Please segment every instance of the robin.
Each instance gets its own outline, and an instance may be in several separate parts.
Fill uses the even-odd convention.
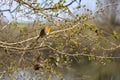
[[[43,28],[42,28],[37,39],[36,38],[36,42],[40,37],[42,38],[50,33],[50,29],[52,28],[48,27],[45,27]]]

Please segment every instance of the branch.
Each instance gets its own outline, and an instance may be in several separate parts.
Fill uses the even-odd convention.
[[[15,12],[20,5],[18,5],[15,9],[11,10],[12,9],[8,9],[0,10],[0,12],[7,12],[7,11],[11,13]]]
[[[4,10],[0,10],[0,12],[4,12],[9,11],[10,13],[10,9],[6,9]]]
[[[75,28],[79,25],[81,24],[82,25],[79,21],[78,23],[69,28],[64,29],[51,32],[50,35],[62,32],[74,29]]]
[[[20,15],[19,15],[10,21],[4,26],[2,28],[0,31],[4,30],[7,26],[13,22],[15,21],[13,20],[15,20],[19,17],[21,17],[26,14],[30,13],[32,11],[30,11],[25,13]]]
[[[0,45],[0,47],[5,48],[16,50],[20,51],[24,51],[35,50],[36,49],[43,50],[47,49],[47,46],[41,46],[43,47],[39,46],[35,47],[30,48],[32,47],[28,48],[24,47],[22,48],[9,46]]]
[[[59,8],[60,9],[66,7],[67,7],[73,4],[76,0],[73,0],[69,3],[68,4],[61,7],[62,6],[56,7],[43,8],[32,6],[33,5],[29,3],[22,0],[17,0],[15,1],[21,4],[24,4],[28,6],[34,10],[54,10]]]
[[[25,40],[13,43],[9,43],[1,41],[0,40],[0,44],[5,45],[6,45],[10,46],[24,43],[35,39],[38,38],[39,35],[36,36],[31,38],[29,38]],[[74,29],[75,28],[82,23],[79,23],[81,22],[78,23],[75,25],[69,28],[64,29],[51,32],[47,37],[48,38],[50,38],[50,34],[51,35],[62,32]]]
[[[113,4],[106,4],[106,5],[99,8],[94,12],[97,13],[98,13],[98,11],[105,8],[106,7],[112,6]],[[114,3],[115,6],[116,5],[120,5],[120,3]]]
[[[35,39],[38,38],[39,35],[31,38],[29,38],[25,40],[13,43],[9,43],[0,41],[0,44],[4,45],[8,45],[6,46],[0,46],[4,48],[5,48],[9,46],[10,50],[12,48],[12,49],[19,50],[26,50],[24,48],[20,48],[20,49],[15,47],[11,48],[13,47],[10,47],[10,46],[24,43]],[[52,37],[51,36],[51,35],[62,32],[74,29],[75,28],[80,25],[82,25],[82,23],[78,22],[78,23],[69,28],[64,29],[51,32],[47,37],[48,38]],[[120,44],[118,45],[116,45],[110,42],[111,44],[115,46],[116,47],[108,48],[109,49],[99,46],[100,48],[107,51],[112,50],[114,50],[120,48]],[[86,38],[88,37],[82,35],[81,33],[80,35],[81,37]],[[30,50],[33,48],[27,48],[27,50],[31,49]],[[88,39],[92,41],[89,37]]]
[[[109,43],[115,46],[116,47],[107,48],[101,47],[103,46],[97,45],[97,46],[103,50],[108,51],[110,51],[120,48],[120,44],[118,45],[114,44],[114,43],[109,41],[108,39],[104,38],[105,40],[111,42]],[[85,36],[81,34],[79,34],[81,37],[89,39],[91,42],[92,40],[93,39],[86,37],[88,36]]]
[[[50,47],[52,46],[47,46],[47,47],[56,52],[63,55],[71,56],[75,57],[76,56],[81,56],[92,57],[104,59],[104,58],[111,59],[120,59],[119,55],[118,57],[103,56],[100,56],[88,54],[82,53],[77,54],[73,54],[65,53],[55,49],[56,48]]]
[[[1,41],[0,40],[0,44],[6,45],[10,46],[20,44],[33,40],[37,38],[39,36],[34,36],[36,37],[29,38],[25,40],[13,43],[9,43]]]

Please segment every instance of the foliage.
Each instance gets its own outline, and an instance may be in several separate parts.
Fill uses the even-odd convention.
[[[39,2],[39,0],[11,0],[6,3],[6,1],[2,1],[1,6],[5,6],[4,5],[9,7],[9,9],[2,10],[1,8],[0,13],[1,20],[0,25],[0,51],[1,49],[0,56],[0,69],[2,69],[1,78],[4,74],[9,73],[13,73],[21,70],[30,70],[34,72],[35,73],[39,73],[40,78],[45,78],[48,80],[52,80],[52,79],[54,75],[58,77],[59,79],[64,80],[63,75],[58,69],[64,68],[69,69],[71,64],[75,62],[80,63],[82,59],[81,56],[83,57],[87,57],[86,61],[92,61],[99,62],[105,64],[106,62],[109,63],[114,59],[119,59],[120,58],[117,54],[113,54],[120,48],[119,39],[119,34],[116,30],[111,33],[112,32],[107,32],[108,28],[107,29],[103,28],[107,26],[103,26],[96,24],[95,16],[93,16],[93,12],[85,7],[80,5],[80,0],[72,0],[71,2],[67,2],[67,0],[59,0],[59,1],[55,3],[54,0],[44,0]],[[45,36],[37,41],[35,40],[39,37],[40,29],[47,26],[51,26],[51,30],[50,34]],[[8,18],[2,14],[7,11],[8,11],[13,19],[12,20],[4,21],[3,22],[2,18]],[[77,10],[75,15],[71,9],[71,5],[77,4],[73,10]],[[80,9],[85,9],[86,13],[81,14],[81,15],[78,13]],[[101,8],[95,11],[99,13],[105,9]],[[25,22],[20,23],[20,21],[23,21],[27,19],[29,22]],[[15,78],[11,75],[9,76],[13,79]],[[16,4],[16,7],[11,7]],[[38,75],[37,78],[39,79]]]

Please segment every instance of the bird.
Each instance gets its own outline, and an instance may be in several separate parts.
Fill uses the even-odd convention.
[[[39,38],[42,38],[50,33],[51,28],[48,26],[43,28],[42,28],[40,32],[38,37],[37,37],[36,41],[38,41]]]

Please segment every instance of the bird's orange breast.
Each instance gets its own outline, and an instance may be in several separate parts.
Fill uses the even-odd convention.
[[[47,34],[49,34],[51,29],[50,27],[46,27],[46,30],[45,30]]]

